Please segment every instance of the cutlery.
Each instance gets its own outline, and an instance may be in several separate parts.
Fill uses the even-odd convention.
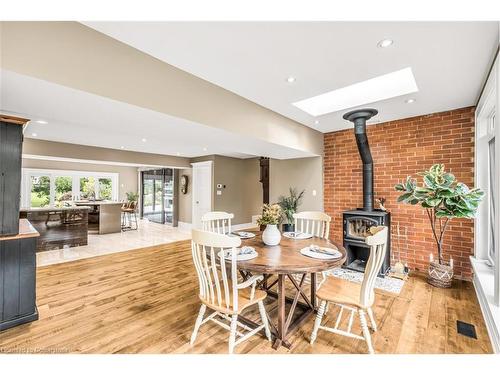
[[[336,255],[336,253],[335,252],[322,249],[319,247],[315,245],[312,245],[309,247],[310,251],[327,255]]]

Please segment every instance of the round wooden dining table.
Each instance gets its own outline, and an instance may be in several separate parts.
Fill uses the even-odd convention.
[[[277,299],[277,324],[269,318],[271,328],[274,338],[273,348],[277,349],[282,345],[290,349],[291,344],[288,339],[293,332],[310,316],[317,310],[316,293],[316,274],[341,266],[346,261],[346,251],[343,246],[333,241],[315,237],[308,239],[293,239],[282,236],[280,244],[273,246],[267,246],[262,242],[261,232],[252,232],[257,235],[249,239],[242,239],[242,246],[249,246],[254,247],[259,256],[250,260],[238,262],[238,268],[242,276],[246,278],[256,274],[264,274],[264,280],[260,283],[259,287],[267,292],[268,296]],[[336,249],[341,252],[342,257],[331,260],[322,260],[309,257],[301,254],[300,250],[313,244],[322,247]],[[287,278],[291,283],[295,296],[286,296],[286,282]],[[310,292],[309,297],[304,290],[304,285],[307,275],[310,275]],[[257,324],[246,318],[241,317],[242,322],[253,327]],[[287,303],[291,304],[287,314],[286,307]],[[294,314],[297,308],[302,311],[298,314]],[[277,284],[276,291],[272,289]],[[298,300],[302,297],[302,301]]]

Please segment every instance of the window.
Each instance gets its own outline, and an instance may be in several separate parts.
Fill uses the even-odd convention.
[[[79,186],[80,186],[79,190],[80,192],[79,197],[80,195],[80,199],[96,199],[95,179],[92,177],[81,177],[80,180]]]
[[[55,178],[55,205],[60,206],[64,205],[64,202],[73,200],[72,187],[72,177],[66,176],[59,176]]]
[[[472,263],[474,270],[474,279],[480,286],[478,290],[480,295],[480,301],[487,301],[482,304],[482,308],[489,313],[493,311],[489,305],[494,306],[496,310],[500,305],[500,262],[499,239],[500,231],[499,218],[500,178],[499,169],[500,163],[499,159],[500,155],[499,144],[496,140],[500,134],[500,130],[497,122],[499,107],[499,98],[497,84],[500,71],[497,58],[491,71],[476,108],[475,147],[475,186],[481,188],[485,193],[483,201],[479,206],[475,222],[475,245]]]
[[[112,179],[110,178],[99,178],[99,195],[100,199],[108,200],[112,199]]]
[[[50,176],[42,176],[32,175],[30,181],[31,181],[30,198],[30,207],[45,207],[50,205]]]
[[[488,144],[489,168],[489,188],[488,192],[489,208],[489,225],[488,248],[488,258],[493,265],[495,262],[495,214],[496,194],[497,190],[495,186],[496,175],[495,164],[495,136],[489,140]],[[492,120],[494,123],[494,116]]]
[[[118,200],[118,173],[85,172],[84,171],[44,170],[23,168],[21,203],[22,207],[61,207],[73,200],[99,199],[104,200]]]

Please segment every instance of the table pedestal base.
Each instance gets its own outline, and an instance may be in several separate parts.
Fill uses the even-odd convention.
[[[270,283],[269,282],[272,275],[264,275],[264,280],[260,285],[261,289],[265,290],[270,298],[277,300],[277,324],[268,316],[271,332],[274,339],[273,348],[277,350],[281,346],[291,349],[291,345],[289,338],[304,321],[316,312],[317,308],[316,303],[316,274],[312,272],[310,279],[311,283],[310,288],[310,298],[304,291],[303,287],[307,274],[300,274],[300,281],[297,281],[292,274],[281,274],[277,275],[277,279]],[[295,293],[293,297],[287,296],[286,293],[285,282],[287,277],[294,287]],[[239,319],[243,323],[251,327],[257,327],[258,324],[247,318],[240,316]],[[295,313],[298,308],[301,312],[298,316],[294,317]],[[286,310],[287,302],[290,306],[288,314]],[[277,283],[277,291],[271,290]],[[303,301],[298,301],[301,296]],[[247,274],[244,276],[248,277],[251,275]]]

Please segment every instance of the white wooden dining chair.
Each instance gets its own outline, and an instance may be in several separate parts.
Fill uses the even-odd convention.
[[[366,237],[365,242],[370,248],[370,253],[368,261],[366,265],[363,282],[359,284],[331,276],[330,275],[317,292],[317,297],[321,300],[310,341],[312,345],[316,339],[317,335],[319,329],[357,339],[365,340],[370,354],[374,353],[370,332],[368,326],[366,315],[369,317],[372,330],[375,332],[377,327],[372,309],[375,297],[374,290],[375,280],[384,260],[387,246],[388,232],[388,228],[384,226],[380,226],[370,228],[372,235]],[[329,302],[339,306],[340,310],[333,328],[321,325],[324,314]],[[352,332],[353,319],[357,312],[362,330],[362,336]],[[346,310],[350,312],[346,330],[340,328],[343,312]]]
[[[224,234],[231,233],[232,229],[231,226],[231,222],[234,217],[234,214],[220,211],[212,211],[214,212],[209,212],[203,215],[201,219],[202,225],[203,230],[217,233]]]
[[[241,283],[237,281],[237,269],[236,248],[241,245],[241,238],[211,232],[196,230],[192,230],[192,255],[199,282],[199,297],[201,301],[201,306],[189,344],[194,345],[200,326],[209,320],[229,330],[229,353],[233,353],[234,347],[264,329],[266,336],[271,341],[271,335],[266,313],[263,302],[267,295],[264,291],[256,289],[257,282],[263,280],[263,276],[253,276]],[[246,309],[256,304],[258,306],[262,324],[253,329],[238,321],[238,316]],[[229,276],[226,271],[224,254],[231,253]],[[214,311],[204,318],[207,307]],[[245,333],[239,332],[238,327],[242,329]],[[224,320],[230,321],[230,325],[226,324]]]
[[[295,231],[310,234],[317,237],[325,239],[329,239],[331,217],[323,212],[315,211],[306,211],[302,212],[293,214],[295,227]]]
[[[306,211],[302,212],[293,214],[294,220],[295,231],[310,234],[316,237],[324,239],[329,239],[331,217],[323,212],[317,211]],[[321,273],[322,278],[320,282],[320,285],[325,281],[327,276],[326,271]],[[306,278],[306,282],[309,282],[309,278],[310,277]]]

